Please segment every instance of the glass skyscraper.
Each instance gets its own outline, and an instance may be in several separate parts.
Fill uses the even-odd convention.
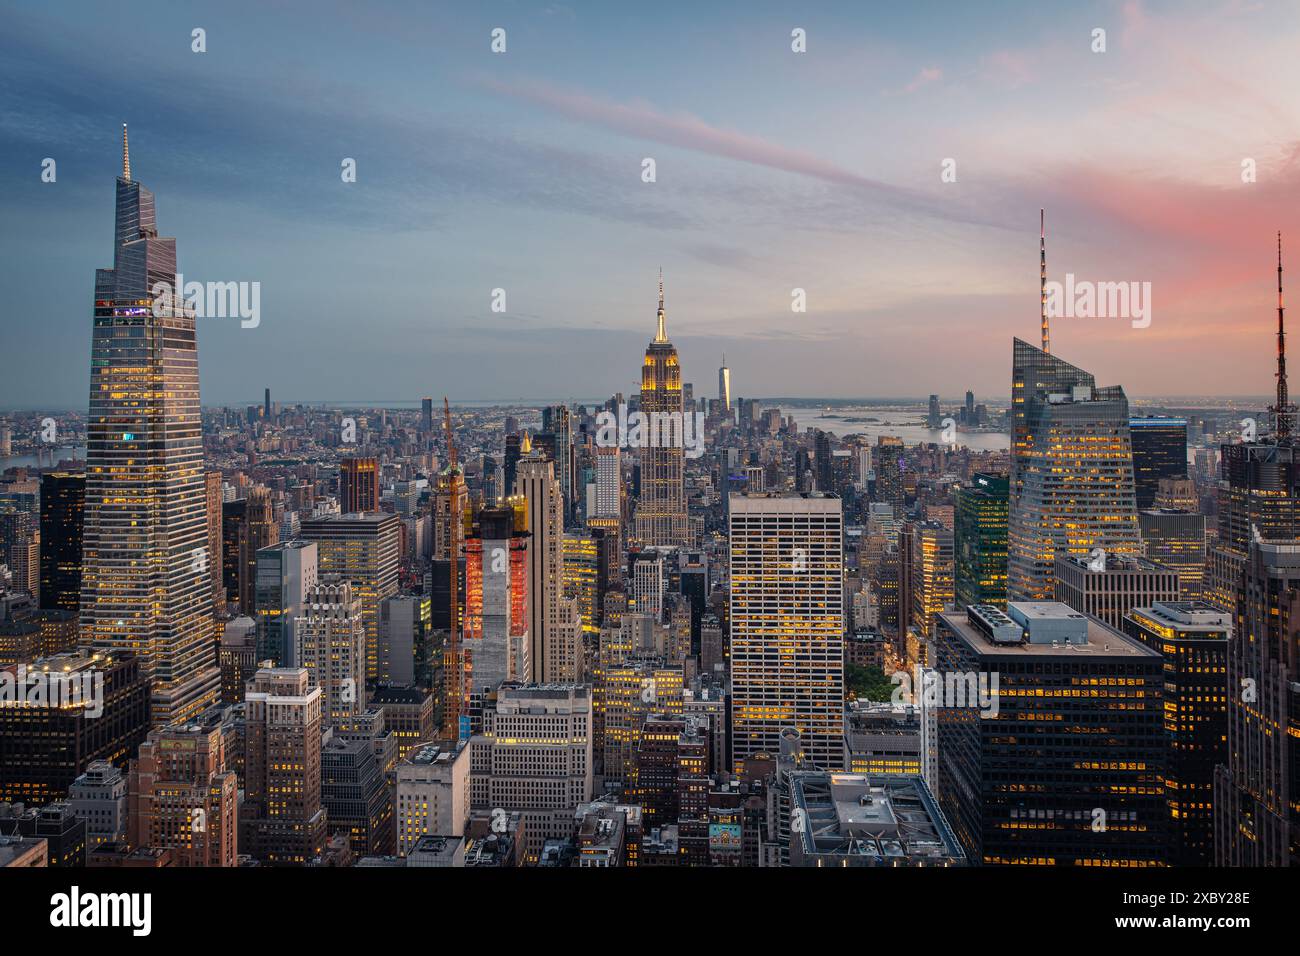
[[[1007,538],[1009,481],[1006,475],[978,473],[973,476],[971,485],[957,491],[954,523],[955,555],[955,600],[959,609],[975,604],[991,604],[1004,608],[1007,601]]]
[[[160,283],[173,290],[177,279],[175,239],[158,237],[153,193],[132,179],[124,125],[122,174],[117,178],[114,266],[96,271],[84,513],[83,570],[80,606],[82,641],[138,653],[150,682],[154,725],[191,717],[218,699],[221,680],[212,635],[213,611],[206,508],[195,312],[176,295],[170,305],[154,308],[153,289]]]
[[[1134,470],[1136,506],[1140,511],[1153,506],[1161,478],[1187,478],[1187,419],[1156,416],[1144,416],[1129,419]]]
[[[1139,554],[1141,549],[1135,502],[1128,402],[1121,386],[1097,388],[1093,376],[1017,338],[1013,347],[1012,462],[1008,540],[1008,593],[1011,601],[1053,600],[1053,571],[1056,554],[1087,555],[1096,549],[1125,554]]]

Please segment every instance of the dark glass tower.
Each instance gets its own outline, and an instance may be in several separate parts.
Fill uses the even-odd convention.
[[[208,542],[195,317],[193,309],[179,299],[155,305],[155,291],[176,289],[176,240],[158,236],[153,193],[132,179],[124,125],[122,174],[117,179],[113,268],[96,270],[84,512],[83,573],[80,605],[82,641],[138,653],[151,687],[154,724],[190,718],[219,698],[220,678],[212,636],[213,612]]]
[[[1153,506],[1160,478],[1187,478],[1187,420],[1180,418],[1146,416],[1129,419],[1134,471],[1136,504],[1139,510],[1149,509]]]
[[[955,600],[959,609],[975,604],[992,604],[1004,608],[1007,601],[1007,541],[1009,480],[1006,475],[976,473],[971,485],[960,489],[957,495],[954,521],[955,537]]]
[[[79,609],[82,572],[83,515],[85,488],[85,476],[79,473],[50,472],[41,477],[40,531],[40,604],[43,609],[56,609],[76,613]]]

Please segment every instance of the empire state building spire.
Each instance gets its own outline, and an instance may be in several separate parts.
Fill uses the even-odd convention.
[[[661,267],[659,277],[659,293],[657,318],[658,322],[657,333],[654,341],[657,343],[666,343],[669,341],[666,333],[663,282],[663,273]]]

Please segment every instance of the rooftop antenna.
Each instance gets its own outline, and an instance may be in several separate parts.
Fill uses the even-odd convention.
[[[668,341],[666,334],[665,323],[664,297],[663,284],[663,271],[661,266],[659,273],[659,293],[657,319],[658,319],[658,327],[655,342],[663,343]]]
[[[1041,333],[1041,348],[1044,353],[1050,354],[1050,333],[1047,303],[1046,283],[1047,277],[1045,251],[1045,210],[1040,207],[1040,311]]]
[[[1275,418],[1275,437],[1280,443],[1291,439],[1292,421],[1296,409],[1289,401],[1286,368],[1282,268],[1281,231],[1277,233],[1278,255],[1278,302],[1277,349],[1277,385],[1276,404],[1272,410]]]
[[[127,181],[131,181],[131,174],[127,124],[123,122],[122,129],[122,145],[123,167],[122,178]]]

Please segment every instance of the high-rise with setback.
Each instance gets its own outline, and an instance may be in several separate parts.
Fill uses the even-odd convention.
[[[688,544],[688,527],[684,477],[684,451],[681,441],[672,442],[673,431],[671,427],[648,430],[653,436],[640,451],[641,465],[641,493],[636,516],[636,537],[644,546],[684,546]],[[683,411],[681,375],[677,351],[666,334],[662,276],[661,274],[657,317],[658,323],[656,336],[646,349],[642,370],[640,411],[647,416],[671,415],[681,428],[680,417]]]
[[[125,124],[122,174],[117,178],[113,268],[96,270],[84,512],[83,563],[80,610],[83,641],[138,653],[151,682],[154,724],[191,718],[218,699],[221,679],[212,638],[213,602],[207,518],[194,309],[172,292],[177,282],[175,239],[158,236],[153,193],[132,179]]]

